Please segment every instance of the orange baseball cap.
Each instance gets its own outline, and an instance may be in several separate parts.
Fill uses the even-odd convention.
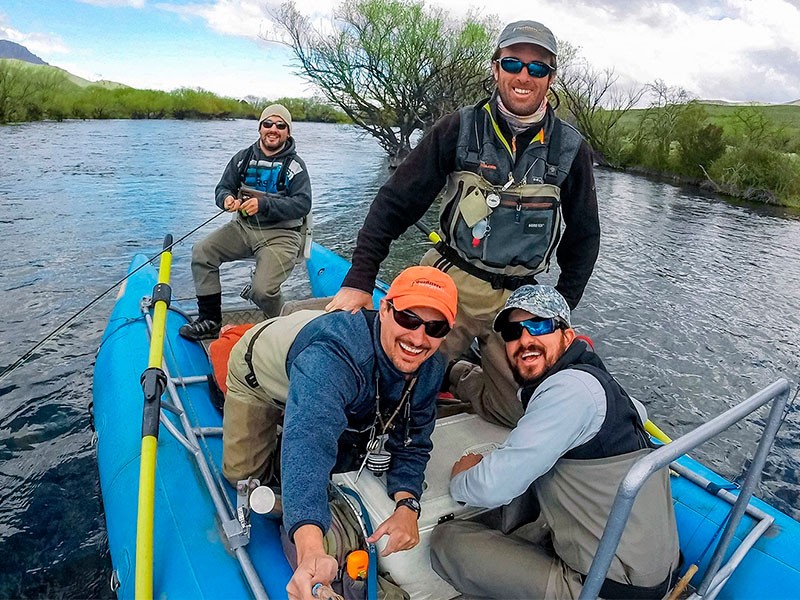
[[[451,277],[445,273],[433,267],[427,266],[413,266],[404,270],[395,278],[386,295],[386,300],[392,300],[396,310],[404,310],[416,307],[429,307],[442,313],[450,325],[454,324],[457,309],[458,297],[457,289]]]

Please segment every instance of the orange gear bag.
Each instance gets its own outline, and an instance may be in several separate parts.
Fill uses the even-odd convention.
[[[212,366],[213,374],[216,384],[225,395],[227,392],[226,380],[228,371],[228,362],[231,351],[233,347],[241,338],[247,330],[254,326],[254,324],[244,324],[240,325],[226,325],[221,331],[219,338],[211,342],[209,346],[209,354]]]

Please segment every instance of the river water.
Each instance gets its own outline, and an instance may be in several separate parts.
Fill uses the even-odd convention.
[[[797,386],[800,357],[800,215],[785,210],[733,204],[719,197],[626,174],[598,170],[596,175],[603,233],[600,258],[574,319],[577,329],[593,337],[598,351],[629,392],[645,403],[653,420],[674,437],[691,429],[782,376]],[[230,155],[256,138],[255,122],[88,121],[0,127],[0,307],[0,369],[6,367],[123,276],[134,253],[156,254],[166,232],[178,238],[214,214],[213,189]],[[112,292],[0,384],[0,597],[109,597],[110,565],[89,410],[94,357],[113,302]],[[348,257],[373,195],[388,175],[379,146],[348,126],[296,123],[293,133],[313,179],[316,240]],[[800,418],[796,405],[789,413],[768,462],[760,495],[796,518],[800,517]],[[757,414],[694,454],[727,477],[738,476],[759,437],[765,414]],[[426,242],[418,233],[408,232],[395,245],[382,273],[386,279],[424,254]],[[179,297],[193,297],[190,269],[190,244],[207,232],[201,231],[174,250],[173,288]],[[223,286],[234,296],[249,274],[248,266],[223,269]],[[289,298],[309,293],[299,268],[286,287]],[[553,271],[542,282],[555,283]],[[222,216],[205,229],[221,225]]]

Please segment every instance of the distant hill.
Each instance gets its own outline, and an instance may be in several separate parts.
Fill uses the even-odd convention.
[[[791,102],[779,103],[772,103],[749,101],[732,101],[713,99],[702,99],[698,101],[700,104],[722,106],[743,107],[747,106],[762,107],[794,105],[800,105],[800,99]]]
[[[0,40],[0,58],[11,58],[38,65],[46,65],[48,64],[39,57],[32,53],[24,46],[8,40]]]
[[[20,59],[6,58],[0,57],[0,64],[7,61],[11,64],[21,65],[29,69],[40,69],[54,71],[58,71],[64,73],[69,81],[80,87],[97,86],[110,89],[129,87],[128,85],[106,80],[91,81],[80,77],[60,68],[45,63],[41,64],[34,64]]]
[[[82,78],[58,67],[50,65],[21,45],[7,40],[0,40],[0,60],[7,59],[16,60],[43,68],[58,70],[66,74],[69,80],[80,87],[86,87],[92,85],[111,89],[129,86],[106,80],[92,81]]]

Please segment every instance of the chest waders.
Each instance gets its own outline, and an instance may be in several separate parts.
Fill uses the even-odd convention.
[[[238,216],[244,223],[255,229],[285,229],[299,232],[301,236],[300,250],[296,259],[297,264],[310,257],[311,253],[313,220],[311,211],[302,219],[294,219],[268,224],[259,224],[257,214],[252,216],[257,218]],[[257,196],[267,192],[259,176],[259,169],[260,161],[255,158],[254,146],[251,145],[240,165],[239,172],[239,179],[241,183],[237,197],[241,200],[244,195]],[[293,159],[292,154],[280,159],[281,165],[274,183],[277,193],[284,192],[287,188],[289,177],[289,167]],[[241,294],[245,299],[250,290],[249,284]],[[272,173],[275,169],[270,169],[270,178]]]
[[[436,245],[436,249],[447,260],[462,270],[491,284],[494,289],[516,289],[522,285],[536,283],[535,275],[547,270],[561,234],[561,211],[560,188],[577,150],[580,138],[565,153],[562,143],[563,132],[567,128],[548,110],[544,125],[536,137],[542,144],[529,143],[518,158],[506,141],[492,115],[487,101],[463,110],[455,172],[449,175],[442,197],[440,224],[443,242]],[[493,131],[485,131],[488,123]]]

